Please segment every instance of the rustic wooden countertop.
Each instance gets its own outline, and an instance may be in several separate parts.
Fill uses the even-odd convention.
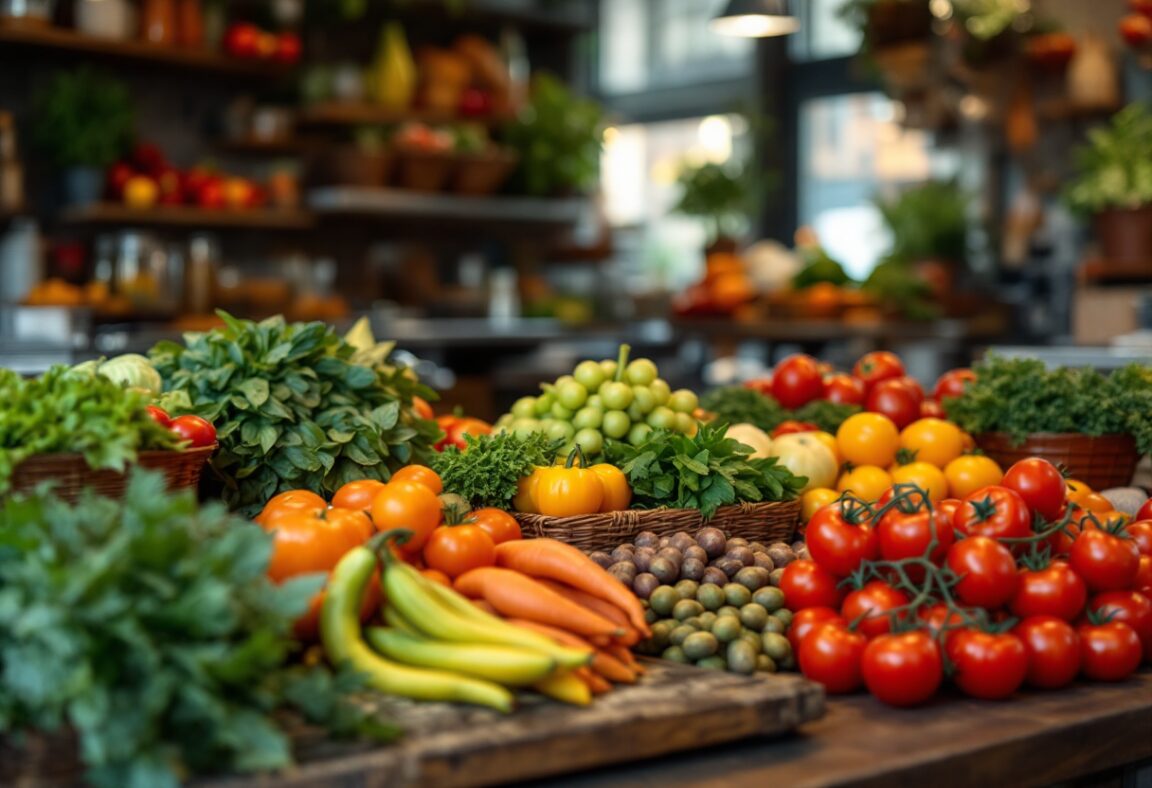
[[[812,786],[987,786],[1023,786],[1052,784],[1152,759],[1152,670],[1147,670],[1119,684],[1086,684],[1053,693],[1025,693],[1007,702],[983,702],[948,694],[922,709],[893,710],[864,695],[828,700],[826,717],[803,726],[798,733],[774,740],[755,740],[533,783],[563,788],[670,786],[759,786],[785,788]],[[1152,761],[1144,764],[1144,779],[1152,778]]]

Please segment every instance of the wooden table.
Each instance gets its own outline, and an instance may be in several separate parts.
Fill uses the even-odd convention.
[[[826,717],[804,726],[798,734],[771,741],[755,740],[667,758],[540,782],[551,787],[634,786],[758,786],[788,788],[811,786],[981,786],[985,787],[1043,785],[1089,775],[1152,759],[1152,671],[1146,670],[1135,678],[1116,685],[1092,684],[1052,693],[1029,693],[1007,702],[982,702],[948,694],[927,707],[910,710],[888,709],[867,696],[828,700]],[[1152,762],[1142,767],[1144,781],[1152,778]]]

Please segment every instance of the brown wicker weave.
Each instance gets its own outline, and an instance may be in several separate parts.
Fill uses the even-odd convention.
[[[514,513],[526,538],[548,537],[565,542],[588,552],[600,550],[609,551],[624,542],[630,542],[643,531],[650,531],[660,536],[669,536],[680,531],[693,533],[705,524],[698,509],[654,509],[650,510],[631,510],[564,517],[550,517],[536,514]],[[797,524],[800,508],[799,500],[783,502],[744,504],[722,507],[707,524],[721,529],[729,536],[764,541],[790,540]]]
[[[991,432],[974,436],[978,446],[1005,469],[1016,462],[1029,457],[1039,457],[1068,468],[1072,476],[1097,490],[1129,485],[1132,481],[1139,458],[1134,437],[1126,434],[1112,434],[1094,437],[1077,433],[1034,433],[1018,446],[1014,446],[1007,433]]]
[[[69,501],[75,501],[83,489],[89,488],[106,497],[117,498],[122,497],[126,484],[126,475],[114,470],[91,470],[81,454],[47,454],[32,456],[16,467],[13,477],[13,492],[30,491],[42,482],[50,481],[55,483],[54,493]],[[217,446],[208,447],[192,448],[181,451],[145,451],[139,453],[137,462],[139,466],[165,472],[170,490],[197,486],[204,464]]]
[[[35,786],[39,788],[74,786],[82,783],[83,765],[81,761],[77,737],[71,729],[65,729],[59,732],[49,734],[30,732],[22,740],[9,735],[0,736],[0,785],[11,786]]]

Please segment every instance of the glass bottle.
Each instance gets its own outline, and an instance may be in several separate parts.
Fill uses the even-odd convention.
[[[141,20],[141,37],[147,42],[158,45],[170,45],[176,42],[176,0],[145,0]]]

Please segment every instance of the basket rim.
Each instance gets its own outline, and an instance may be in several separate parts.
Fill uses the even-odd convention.
[[[185,457],[194,458],[213,453],[218,448],[219,444],[215,443],[209,446],[201,447],[189,447],[185,449],[157,449],[138,451],[136,462],[126,462],[126,466],[137,464],[141,458],[174,457]],[[34,462],[59,464],[69,462],[86,462],[83,454],[75,452],[62,452],[58,453],[41,453],[28,456],[18,464],[17,468],[25,464]],[[93,469],[98,470],[115,470],[113,469]]]
[[[1128,433],[1106,433],[1099,435],[1092,435],[1081,432],[1029,432],[1020,446],[1025,445],[1029,440],[1053,438],[1095,440],[1123,440],[1135,443],[1135,437]],[[1003,436],[1011,441],[1011,433],[1004,431],[987,431],[974,434],[974,438],[979,439],[986,436]]]

